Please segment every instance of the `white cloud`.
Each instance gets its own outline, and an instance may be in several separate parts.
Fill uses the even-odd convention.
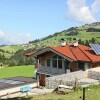
[[[94,0],[93,4],[91,6],[93,13],[97,13],[100,12],[100,0]]]
[[[29,37],[30,37],[30,33],[26,33],[26,36]]]
[[[26,33],[22,34],[23,33],[18,33],[18,36],[21,37],[30,37],[32,35],[30,33]]]
[[[18,36],[22,36],[22,34],[20,33],[18,33]]]
[[[1,37],[6,34],[2,31],[0,31],[0,37]]]
[[[29,33],[19,33],[17,34],[14,35],[16,36],[12,36],[14,37],[10,40],[13,42],[20,44],[24,43],[28,43],[31,37],[30,38],[31,34]]]
[[[28,43],[31,38],[31,34],[29,33],[13,33],[0,31],[0,38],[4,38],[3,39],[8,41],[14,44],[17,44]]]
[[[75,20],[79,22],[86,23],[91,23],[96,21],[95,17],[92,15],[92,12],[86,4],[86,0],[67,0],[68,10],[67,16],[70,18]]]

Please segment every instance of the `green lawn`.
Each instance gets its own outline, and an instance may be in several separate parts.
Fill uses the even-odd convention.
[[[77,90],[79,91],[67,93],[66,95],[60,95],[56,93],[53,93],[39,96],[32,96],[34,97],[30,100],[82,100],[82,90]],[[86,96],[86,100],[100,100],[100,85],[96,85],[98,86],[92,86],[88,89],[86,89],[86,94],[85,92]]]
[[[11,67],[3,68],[0,69],[0,78],[5,78],[9,77],[22,76],[33,77],[34,73],[34,65],[28,65],[24,66],[15,66]]]
[[[19,98],[9,99],[10,100],[82,100],[82,90],[80,90],[73,92],[73,91],[69,93],[65,94],[67,95],[62,95],[55,93],[48,94],[36,96],[35,95],[30,97],[25,98],[25,97],[20,98],[18,97]],[[33,77],[34,73],[34,66],[32,65],[28,65],[26,66],[16,66],[5,68],[1,68],[0,71],[0,78],[5,78],[9,77],[22,76]],[[86,89],[86,100],[100,100],[100,84],[98,85],[89,87],[89,89]]]
[[[64,94],[66,95],[64,95],[55,93],[40,95],[34,95],[30,97],[17,97],[19,98],[7,99],[10,100],[82,100],[82,89],[80,90],[74,92],[74,91]],[[91,86],[86,89],[86,94],[85,92],[86,96],[86,99],[84,100],[100,100],[100,83],[99,85]]]

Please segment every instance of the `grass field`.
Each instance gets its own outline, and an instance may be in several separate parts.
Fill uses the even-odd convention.
[[[11,67],[3,68],[0,69],[0,78],[5,78],[18,76],[22,76],[33,77],[34,73],[34,66],[32,65],[27,65],[25,66],[15,66]]]
[[[35,99],[40,100],[82,100],[82,90],[77,90],[79,91],[67,93],[66,95],[60,95],[56,93],[49,94],[45,95],[37,96],[32,96],[34,97],[30,100],[37,100]],[[86,96],[86,100],[100,100],[100,85],[96,85],[98,86],[92,86],[87,89],[86,90],[86,94],[85,92]]]
[[[82,100],[82,90],[80,90],[73,92],[74,91],[65,94],[65,95],[54,93],[56,92],[49,94],[42,95],[36,96],[36,95],[29,97],[23,97],[19,98],[18,96],[18,98],[8,99],[9,100]],[[1,68],[0,71],[0,78],[5,78],[9,77],[22,76],[33,77],[34,73],[34,66],[32,65],[28,65],[26,66],[16,66],[5,68]],[[89,89],[86,89],[86,100],[100,100],[100,84],[98,85],[89,87]]]
[[[67,93],[64,95],[55,93],[40,95],[36,95],[38,96],[34,95],[30,97],[21,97],[10,99],[7,100],[82,100],[82,89],[79,90],[74,92],[74,91]],[[100,84],[98,85],[91,86],[86,89],[85,96],[85,100],[100,100]]]
[[[3,55],[4,53],[4,56],[7,58],[9,58],[13,55],[11,54],[16,52],[16,51],[24,49],[22,46],[0,46],[0,49],[6,51],[4,52],[5,53],[1,52],[0,53],[1,54]],[[8,52],[7,53],[7,51],[8,51]]]
[[[20,49],[24,49],[23,48],[22,46],[1,46],[0,49],[4,50],[5,51],[14,52]]]

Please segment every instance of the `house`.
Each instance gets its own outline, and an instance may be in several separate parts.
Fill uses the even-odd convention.
[[[100,66],[100,55],[96,55],[92,48],[90,47],[89,47],[82,45],[78,44],[78,42],[72,43],[74,44],[67,45],[63,42],[61,46],[48,47],[40,51],[35,54],[36,61],[36,65],[34,66],[38,69],[37,70],[36,76],[39,81],[41,85],[45,85],[45,78],[47,77],[63,74],[72,72],[80,70],[87,70],[87,69],[96,67]]]

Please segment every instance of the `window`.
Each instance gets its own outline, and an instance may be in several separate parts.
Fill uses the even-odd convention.
[[[61,69],[62,69],[62,59],[59,55],[58,57],[58,68]]]
[[[61,69],[62,69],[62,60],[58,60],[58,68]]]
[[[56,68],[57,68],[57,59],[53,59],[53,67]]]
[[[50,63],[51,61],[49,57],[47,60],[47,67],[50,67]]]
[[[57,55],[54,55],[53,58],[52,64],[53,68],[57,68]]]
[[[54,55],[53,58],[52,64],[53,68],[57,68],[62,69],[62,58],[60,56]]]

